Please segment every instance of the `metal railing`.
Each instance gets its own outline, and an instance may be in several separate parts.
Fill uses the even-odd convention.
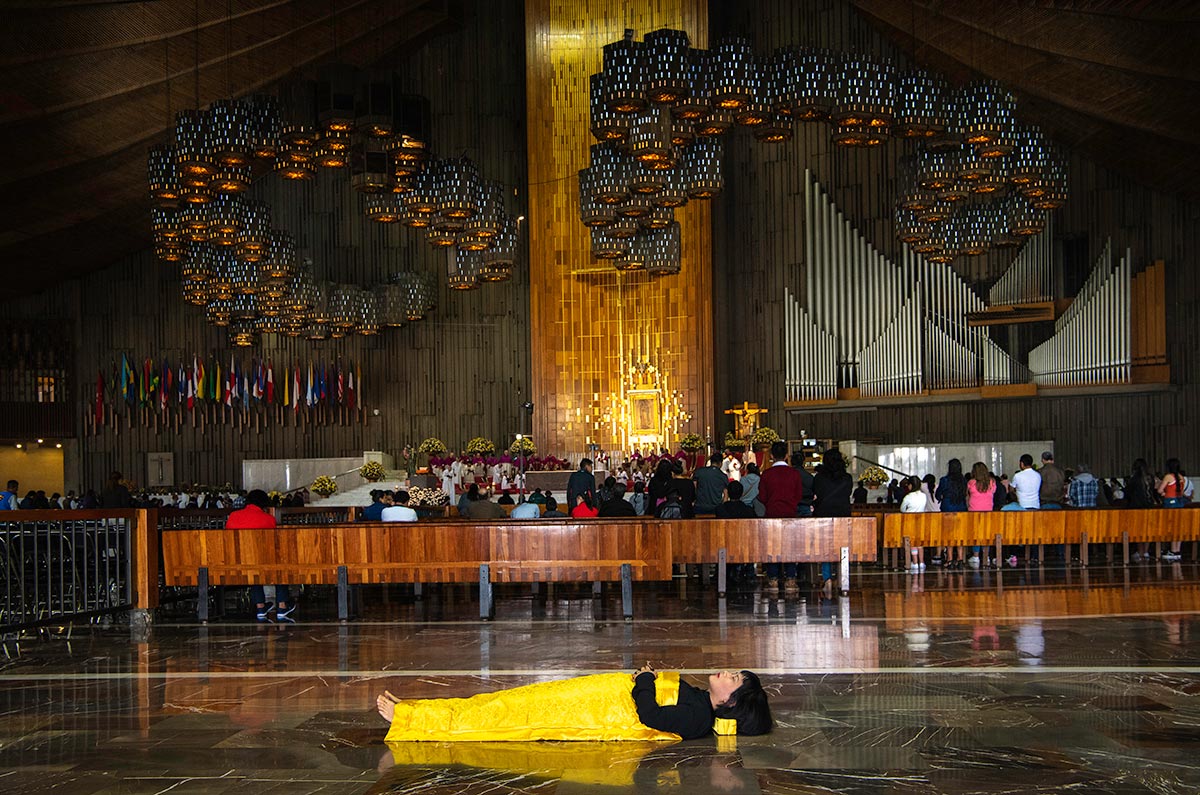
[[[0,514],[0,566],[3,570],[3,585],[0,591],[0,634],[41,625],[77,620],[130,609],[134,600],[134,569],[133,540],[136,514],[132,511],[16,511]]]

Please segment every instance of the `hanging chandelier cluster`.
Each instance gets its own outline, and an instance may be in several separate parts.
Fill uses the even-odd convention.
[[[432,245],[452,247],[450,286],[460,290],[511,277],[517,243],[517,223],[504,210],[502,185],[482,180],[470,159],[438,160],[430,158],[428,100],[401,92],[391,73],[363,79],[351,67],[335,66],[323,70],[319,79],[290,85],[277,96],[215,101],[208,110],[185,110],[176,115],[173,143],[149,150],[148,173],[156,256],[181,267],[184,300],[204,308],[207,321],[228,328],[233,345],[255,345],[260,333],[276,333],[313,340],[336,339],[352,334],[371,335],[419,320],[435,305],[436,286],[433,277],[412,272],[393,273],[388,284],[366,286],[316,280],[310,259],[299,265],[293,237],[271,226],[270,206],[244,196],[255,176],[270,172],[290,181],[311,181],[318,168],[349,169],[351,186],[365,197],[368,218],[428,229]]]
[[[398,223],[425,232],[429,245],[450,251],[450,288],[463,290],[473,289],[488,281],[504,281],[511,278],[518,239],[518,222],[505,210],[503,185],[499,182],[482,178],[475,164],[469,158],[437,159],[422,157],[396,165],[405,170],[388,189],[371,192],[366,201],[366,216],[379,223]]]
[[[847,147],[878,147],[890,138],[914,140],[917,151],[902,163],[896,218],[899,238],[930,259],[941,262],[982,253],[993,247],[1015,246],[1044,227],[1045,213],[1066,203],[1066,167],[1037,128],[1015,122],[1015,99],[991,80],[951,90],[942,79],[917,67],[898,72],[890,63],[865,55],[802,47],[783,48],[767,57],[757,56],[744,38],[725,38],[709,51],[691,48],[686,32],[664,29],[648,33],[640,43],[629,29],[622,40],[604,46],[603,71],[591,77],[591,132],[601,143],[592,146],[590,167],[579,172],[580,219],[591,229],[593,255],[628,271],[642,268],[638,239],[670,234],[673,210],[690,199],[710,198],[722,190],[721,140],[736,127],[748,128],[760,142],[779,143],[792,139],[796,122],[828,122],[833,143]]]
[[[716,94],[728,98],[709,83],[708,52],[692,49],[686,32],[664,29],[647,34],[644,42],[635,41],[630,30],[623,40],[604,46],[604,71],[590,77],[591,131],[600,142],[591,147],[591,165],[579,172],[579,203],[581,220],[590,230],[593,257],[610,261],[619,271],[645,271],[656,276],[678,273],[681,266],[680,228],[673,211],[690,201],[711,199],[722,191],[720,132],[702,133],[701,129],[711,120]],[[745,52],[730,52],[730,65],[743,64]]]

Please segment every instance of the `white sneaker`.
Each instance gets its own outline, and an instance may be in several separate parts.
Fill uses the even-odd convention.
[[[923,572],[926,570],[926,564],[924,563],[919,563],[918,566],[918,571]]]
[[[919,564],[914,562],[910,567],[909,573],[917,573],[920,571]]]
[[[980,558],[977,556],[972,556],[967,559],[967,564],[970,568],[975,569],[980,568]]]

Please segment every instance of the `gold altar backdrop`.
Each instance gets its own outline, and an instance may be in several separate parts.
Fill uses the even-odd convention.
[[[526,0],[528,161],[530,186],[529,237],[532,389],[535,406],[533,437],[540,450],[578,454],[593,442],[608,450],[626,445],[624,418],[633,408],[629,391],[637,388],[632,368],[650,366],[663,393],[662,410],[691,417],[678,431],[705,433],[713,415],[712,269],[710,211],[707,202],[694,201],[675,212],[682,231],[682,270],[678,275],[652,278],[643,273],[625,274],[591,257],[588,231],[579,220],[577,172],[589,164],[589,76],[602,70],[602,45],[620,39],[628,27],[641,39],[646,32],[662,27],[685,30],[696,47],[708,46],[707,0],[650,0],[636,4],[614,0]]]

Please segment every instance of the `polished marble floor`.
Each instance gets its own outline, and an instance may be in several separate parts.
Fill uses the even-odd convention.
[[[864,573],[848,600],[807,590],[798,598],[767,598],[752,584],[732,589],[724,601],[694,578],[635,589],[636,620],[622,620],[618,587],[594,599],[589,586],[500,587],[496,621],[481,623],[471,587],[428,588],[420,601],[406,588],[364,590],[358,619],[346,625],[332,620],[332,594],[308,592],[296,624],[248,622],[232,599],[227,616],[202,627],[189,618],[189,604],[179,603],[146,634],[126,626],[82,627],[8,640],[0,657],[0,792],[29,795],[327,793],[902,793],[1197,793],[1200,782],[1200,565],[1163,563],[1123,568],[1017,568],[994,572]],[[389,751],[382,743],[385,727],[370,705],[384,687],[403,697],[467,695],[542,679],[641,666],[646,661],[696,676],[718,668],[749,667],[764,674],[778,726],[770,736],[660,744],[412,744]]]

